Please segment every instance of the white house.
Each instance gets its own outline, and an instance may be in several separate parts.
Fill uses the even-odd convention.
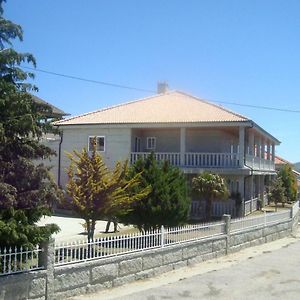
[[[208,171],[220,174],[226,178],[230,191],[239,194],[243,203],[241,213],[246,214],[256,206],[257,200],[264,197],[265,185],[269,177],[275,174],[275,167],[273,158],[275,157],[275,145],[279,144],[278,140],[265,130],[248,118],[225,108],[179,91],[169,91],[162,89],[161,93],[145,98],[102,109],[56,122],[55,124],[62,132],[62,140],[60,144],[59,154],[60,174],[58,183],[64,187],[68,179],[65,170],[69,165],[69,160],[65,154],[75,149],[80,151],[84,147],[89,148],[92,137],[97,137],[97,149],[103,156],[108,166],[113,167],[116,161],[129,159],[132,164],[140,157],[146,157],[150,152],[154,152],[157,160],[167,160],[173,165],[178,166],[189,178],[203,171]],[[196,201],[191,208],[196,213],[197,206]],[[250,199],[256,199],[250,203]]]

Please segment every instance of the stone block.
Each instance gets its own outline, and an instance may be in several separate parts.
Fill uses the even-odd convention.
[[[146,270],[139,272],[135,275],[135,279],[137,280],[141,280],[149,278],[154,277],[155,273],[154,269],[149,269],[147,270]]]
[[[89,270],[83,270],[79,271],[77,270],[71,269],[67,271],[66,272],[66,273],[58,275],[55,276],[54,287],[55,287],[55,291],[59,291],[82,286],[82,285],[86,286],[89,282]]]
[[[203,262],[203,260],[202,256],[195,256],[195,257],[188,259],[187,265],[188,264],[189,266],[193,266],[202,262]]]
[[[106,282],[99,284],[101,283],[91,284],[93,285],[89,284],[86,287],[86,293],[94,293],[102,290],[107,289],[112,287],[112,281],[108,281],[110,282]]]
[[[212,241],[205,241],[198,245],[198,254],[202,254],[211,253],[212,251]]]
[[[226,240],[224,239],[225,240],[221,240],[213,241],[212,247],[212,251],[215,252],[221,250],[226,249]]]
[[[56,300],[64,299],[75,296],[82,295],[86,293],[86,286],[82,286],[82,287],[70,289],[64,291],[56,292],[54,298]]]
[[[164,254],[163,255],[163,265],[171,264],[182,260],[182,251],[181,249],[179,250],[172,249]]]
[[[188,246],[184,248],[183,247],[182,254],[183,259],[187,259],[189,258],[196,257],[198,254],[198,247],[196,246]]]
[[[202,257],[203,261],[210,260],[216,258],[216,253],[209,253],[202,255]]]
[[[93,268],[92,271],[92,282],[99,282],[103,283],[108,281],[112,281],[114,279],[118,276],[118,265],[116,264],[108,264],[106,265],[98,266]]]
[[[250,232],[248,232],[244,235],[246,235],[246,239],[247,241],[251,241],[261,238],[263,235],[263,233],[262,229],[257,229]]]
[[[138,272],[142,271],[142,263],[143,265],[142,258],[140,257],[138,258],[127,260],[121,261],[119,264],[119,276],[122,276],[131,274],[135,274]]]
[[[132,275],[125,276],[118,278],[114,279],[113,282],[113,287],[121,286],[128,283],[132,282],[136,279],[136,275],[134,274],[130,274]]]
[[[45,295],[46,287],[46,278],[34,278],[31,283],[30,285],[29,292],[29,298],[34,298]]]
[[[145,255],[143,258],[143,270],[151,269],[157,267],[161,266],[162,264],[162,255],[160,254],[152,254],[148,255]]]
[[[154,269],[154,274],[155,276],[168,272],[172,271],[173,269],[172,265],[166,265],[164,266],[158,267]]]
[[[187,266],[187,260],[183,260],[185,261],[182,261],[175,263],[172,265],[174,270],[177,269],[182,268]]]

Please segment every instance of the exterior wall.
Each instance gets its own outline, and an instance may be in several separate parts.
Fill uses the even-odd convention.
[[[180,129],[175,129],[172,128],[168,129],[136,129],[132,130],[132,144],[131,148],[134,153],[134,141],[135,137],[141,137],[141,147],[140,152],[149,152],[152,150],[147,149],[147,137],[156,137],[156,147],[155,152],[180,152]]]
[[[231,149],[231,145],[234,145],[234,152],[237,152],[238,138],[238,133],[234,130],[211,129],[187,128],[186,131],[186,152],[203,152],[230,153]],[[149,151],[146,146],[147,137],[156,137],[156,147],[155,152],[180,152],[180,128],[176,129],[170,128],[166,129],[132,129],[131,151],[135,152],[134,145],[135,136],[141,138],[141,152],[145,152]]]
[[[70,162],[66,154],[66,152],[70,153],[74,150],[80,151],[84,148],[88,148],[88,136],[105,136],[105,152],[100,152],[105,162],[109,168],[113,168],[117,160],[122,160],[129,159],[130,153],[131,129],[127,128],[100,128],[94,127],[86,128],[82,128],[81,129],[79,125],[77,129],[71,128],[63,128],[63,138],[61,156],[61,185],[64,187],[67,181],[67,175],[65,169],[69,167]]]
[[[186,152],[199,152],[226,153],[230,153],[231,149],[231,145],[234,145],[234,152],[237,152],[238,135],[233,132],[229,132],[219,129],[187,129],[186,132]]]
[[[39,271],[35,271],[28,273],[23,273],[11,275],[3,276],[0,277],[0,300],[13,300],[34,299],[38,300],[42,299],[46,299],[46,280],[47,276],[46,274],[46,270]]]
[[[56,155],[51,156],[50,159],[45,159],[35,160],[35,163],[38,164],[43,163],[45,166],[50,167],[51,167],[51,174],[52,174],[55,181],[56,182],[57,182],[58,176],[58,156],[60,137],[57,135],[47,135],[42,139],[41,143],[46,146],[50,148],[54,151],[55,151]]]

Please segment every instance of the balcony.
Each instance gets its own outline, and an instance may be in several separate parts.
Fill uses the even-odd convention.
[[[157,152],[153,154],[157,161],[163,161],[167,160],[171,165],[181,167],[206,168],[238,168],[239,164],[238,154],[234,153],[185,153],[181,156],[179,152],[174,153],[170,152],[166,153],[167,152]],[[131,163],[135,163],[140,157],[144,159],[146,158],[151,154],[148,152],[131,152]]]
[[[274,171],[275,169],[275,165],[274,161],[261,158],[246,154],[245,159],[245,164],[255,170],[261,170],[270,171]]]
[[[236,168],[240,167],[239,160],[239,153],[199,153],[187,152],[183,154],[179,152],[155,152],[154,156],[157,161],[168,161],[171,165],[179,167],[194,168],[216,168],[229,169]],[[246,167],[250,167],[255,170],[274,171],[275,169],[275,165],[273,161],[256,157],[250,155],[246,155],[245,158]],[[130,160],[132,164],[136,162],[139,158],[146,159],[150,154],[150,152],[131,152],[131,156]]]

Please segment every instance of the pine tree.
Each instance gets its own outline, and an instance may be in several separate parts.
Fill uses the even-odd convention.
[[[206,200],[206,217],[209,221],[212,216],[212,205],[213,201],[220,197],[226,200],[229,194],[227,187],[223,178],[219,175],[206,172],[204,172],[197,177],[193,178],[192,187],[195,193]]]
[[[187,221],[189,212],[190,202],[188,195],[186,179],[183,173],[177,168],[172,166],[166,161],[162,163],[157,162],[153,154],[150,154],[145,160],[139,159],[131,168],[130,173],[132,177],[136,174],[141,174],[141,184],[135,188],[139,190],[149,186],[153,187],[148,196],[133,205],[132,210],[122,219],[127,223],[135,225],[142,231],[151,230],[159,228],[163,225],[168,227],[181,225]]]
[[[42,216],[51,214],[52,204],[57,201],[60,195],[56,185],[51,177],[48,169],[41,164],[37,165],[33,163],[34,159],[46,158],[53,154],[52,150],[42,145],[38,142],[44,133],[51,132],[53,128],[46,118],[51,112],[51,108],[34,102],[29,92],[37,88],[27,83],[26,79],[35,77],[32,73],[23,71],[20,66],[21,63],[32,63],[35,67],[35,58],[29,53],[19,53],[12,48],[12,40],[17,39],[22,40],[23,33],[21,26],[3,18],[3,0],[0,0],[0,246],[14,245],[31,247],[45,240],[59,228],[54,225],[39,227],[35,224]]]
[[[91,154],[84,148],[81,153],[73,150],[73,154],[68,155],[71,161],[68,171],[69,180],[67,184],[67,192],[71,198],[69,203],[71,207],[79,216],[85,220],[88,236],[88,241],[92,241],[94,236],[96,221],[100,219],[116,222],[120,216],[124,214],[130,210],[130,205],[139,201],[149,193],[150,188],[146,187],[134,193],[135,188],[140,184],[140,175],[139,173],[129,178],[128,162],[117,162],[113,171],[110,171],[105,164],[101,156],[96,150],[96,139],[94,141]]]
[[[297,199],[298,188],[297,185],[297,180],[295,176],[292,171],[292,169],[290,165],[287,164],[282,167],[282,168],[278,173],[278,177],[280,177],[281,178],[284,189],[285,196],[287,200],[288,201],[295,202]]]
[[[285,201],[286,203],[285,189],[283,185],[282,179],[279,177],[277,177],[272,183],[270,188],[269,199],[275,204],[276,210],[277,212],[277,207],[279,202],[283,204],[281,205],[284,206]]]

